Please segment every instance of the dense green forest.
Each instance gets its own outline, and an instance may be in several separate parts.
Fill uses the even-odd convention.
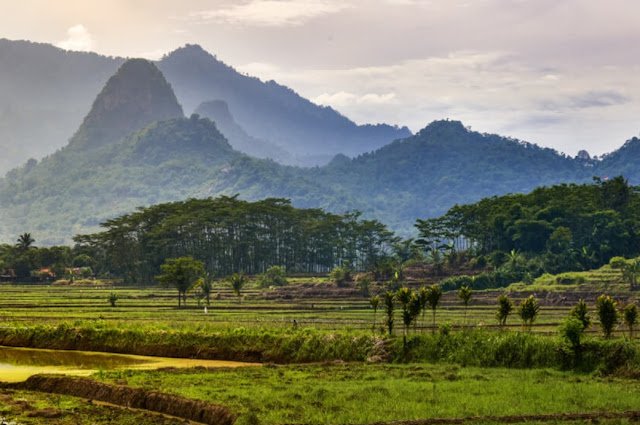
[[[87,251],[110,273],[125,278],[127,282],[144,283],[151,281],[159,272],[160,266],[166,258],[190,256],[203,262],[210,276],[225,276],[239,272],[253,274],[262,273],[275,264],[291,272],[319,273],[329,271],[340,264],[358,270],[370,269],[385,256],[395,238],[382,223],[360,219],[358,214],[336,215],[317,209],[296,209],[285,199],[267,199],[256,202],[241,201],[233,197],[222,197],[214,199],[191,200],[157,205],[107,221],[103,232],[76,237],[76,242]]]
[[[481,284],[497,286],[519,280],[525,280],[547,273],[587,270],[599,267],[617,256],[629,258],[640,255],[640,191],[620,176],[610,179],[595,179],[595,183],[582,185],[566,184],[538,188],[530,193],[487,198],[473,204],[455,206],[442,216],[436,218],[418,220],[416,225],[420,233],[419,244],[428,250],[445,248],[454,251],[467,251],[467,259],[473,264],[491,267],[502,275],[483,276]],[[486,278],[495,279],[485,283]]]

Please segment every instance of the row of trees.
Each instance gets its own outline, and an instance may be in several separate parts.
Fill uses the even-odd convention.
[[[395,310],[397,306],[401,308],[404,328],[403,334],[405,341],[412,324],[417,328],[418,320],[421,313],[423,317],[428,308],[432,313],[432,333],[436,328],[436,312],[442,296],[442,289],[438,284],[414,290],[405,286],[395,291],[387,291],[382,296],[376,295],[370,298],[370,304],[374,311],[372,328],[376,329],[376,318],[378,309],[383,306],[386,318],[385,323],[389,335],[393,335]],[[633,338],[634,329],[638,322],[638,306],[634,303],[626,304],[621,310],[615,299],[608,295],[604,294],[596,299],[596,309],[601,329],[606,339],[611,336],[616,325],[623,321],[628,328],[630,337]],[[567,337],[570,341],[579,343],[579,336],[591,326],[591,320],[586,302],[581,299],[572,309],[567,320],[561,329],[561,333]],[[522,322],[523,329],[531,329],[539,314],[540,304],[535,296],[531,295],[521,301],[518,307],[517,312]],[[496,319],[500,327],[506,327],[508,319],[515,309],[514,302],[505,294],[498,296],[497,303]],[[472,298],[472,289],[467,286],[463,286],[457,291],[457,295],[464,308],[464,320],[465,326],[468,307]]]
[[[91,252],[102,270],[107,270],[131,283],[146,283],[153,280],[165,259],[190,256],[204,264],[206,272],[213,276],[226,276],[235,273],[259,274],[274,265],[283,266],[290,272],[325,273],[340,265],[346,265],[355,271],[368,269],[385,257],[396,238],[384,225],[374,220],[361,220],[359,213],[331,214],[319,209],[296,209],[286,199],[267,199],[255,202],[242,201],[234,197],[220,197],[215,199],[192,199],[182,202],[167,203],[140,209],[136,212],[110,220],[103,224],[105,230],[100,233],[75,237],[76,242],[84,249]]]
[[[543,273],[586,270],[604,265],[614,256],[634,257],[640,254],[640,193],[621,176],[608,180],[596,179],[593,184],[585,185],[566,184],[539,188],[528,194],[520,194],[486,198],[474,204],[453,207],[444,215],[437,218],[417,221],[420,238],[417,242],[428,249],[466,249],[477,263],[486,264],[511,274],[507,280],[520,280],[528,274],[534,277]]]
[[[24,281],[29,280],[43,280],[66,277],[75,269],[91,274],[96,262],[80,247],[57,246],[49,247],[37,247],[31,233],[22,233],[17,239],[15,244],[6,244],[0,245],[0,274],[6,278]]]

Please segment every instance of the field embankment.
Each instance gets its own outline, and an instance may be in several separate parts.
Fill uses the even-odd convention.
[[[66,395],[104,402],[130,408],[147,410],[209,425],[232,425],[236,418],[226,407],[197,400],[188,399],[183,397],[119,385],[113,385],[99,382],[89,379],[71,377],[36,375],[23,382],[6,386],[15,389]]]

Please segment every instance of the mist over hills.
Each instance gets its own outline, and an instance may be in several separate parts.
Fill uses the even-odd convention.
[[[157,64],[173,86],[186,111],[192,111],[204,101],[224,99],[237,122],[250,134],[268,140],[293,154],[298,165],[314,165],[328,162],[336,153],[342,153],[350,156],[376,149],[394,140],[412,135],[406,127],[400,128],[384,124],[359,126],[330,107],[321,107],[300,96],[292,90],[273,81],[263,82],[259,79],[242,75],[196,45],[188,45],[167,55]]]
[[[199,47],[192,45],[176,50],[157,63],[177,95],[177,99],[188,115],[204,102],[223,101],[228,104],[231,114],[250,138],[259,139],[274,147],[270,157],[280,162],[292,164],[314,164],[327,163],[337,152],[354,155],[374,149],[395,139],[411,135],[407,129],[384,125],[358,126],[331,108],[318,106],[303,98],[287,87],[242,75]],[[38,159],[66,145],[81,123],[97,94],[126,59],[89,53],[66,51],[48,44],[0,39],[0,148],[4,154],[0,156],[0,176],[31,158]]]

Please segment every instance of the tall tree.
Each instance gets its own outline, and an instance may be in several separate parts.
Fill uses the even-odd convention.
[[[178,291],[178,307],[182,307],[181,299],[186,307],[186,294],[196,283],[203,276],[205,272],[203,263],[190,257],[181,257],[177,258],[169,258],[160,266],[162,273],[155,278],[163,284],[168,286],[173,285]]]

